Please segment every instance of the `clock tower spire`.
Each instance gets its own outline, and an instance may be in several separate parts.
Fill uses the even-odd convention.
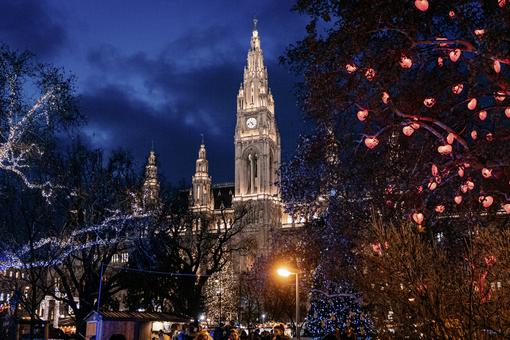
[[[247,63],[244,69],[243,79],[237,97],[237,107],[235,141],[235,201],[250,200],[270,200],[279,201],[279,191],[276,184],[278,181],[277,174],[280,164],[280,138],[275,119],[274,100],[268,82],[268,73],[264,63],[264,58],[257,26],[257,20],[254,19],[252,34],[247,59]]]

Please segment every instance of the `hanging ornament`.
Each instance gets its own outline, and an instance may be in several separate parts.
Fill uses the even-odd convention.
[[[415,7],[419,10],[423,12],[427,11],[429,6],[428,0],[415,0]]]
[[[388,93],[387,92],[383,92],[382,96],[382,100],[384,104],[388,104],[389,100],[389,98],[390,98]]]
[[[451,51],[450,50],[449,57],[452,62],[457,62],[460,57],[462,52],[461,51],[460,49],[456,49]]]
[[[486,139],[488,142],[492,142],[494,137],[493,138],[493,134],[491,133],[487,133],[486,135]]]
[[[425,98],[423,102],[426,107],[430,108],[435,105],[436,101],[435,98],[431,97],[427,97],[429,98]]]
[[[510,214],[510,202],[505,202],[507,203],[502,204],[502,208],[506,211],[505,212]]]
[[[481,172],[483,177],[486,178],[490,178],[492,175],[492,170],[487,168],[483,168]]]
[[[418,130],[420,128],[420,124],[416,122],[411,123],[410,125],[413,129]]]
[[[414,133],[415,130],[410,126],[404,126],[402,130],[404,134],[405,135],[409,137],[410,136]]]
[[[462,196],[458,195],[454,197],[454,202],[458,205],[462,203]]]
[[[445,206],[443,205],[438,205],[435,207],[435,211],[438,213],[443,213],[445,210]]]
[[[484,258],[485,263],[487,266],[491,266],[496,263],[496,257],[493,255],[489,255]]]
[[[345,67],[348,73],[351,74],[355,72],[356,72],[357,68],[358,67],[354,64],[347,64]]]
[[[467,105],[467,106],[469,110],[473,110],[476,109],[477,103],[477,99],[475,98],[471,98]]]
[[[452,151],[452,146],[448,144],[447,145],[443,145],[438,147],[437,149],[439,153],[443,155],[447,155],[451,153]]]
[[[462,92],[464,85],[461,83],[457,84],[452,87],[452,92],[455,94],[460,94]]]
[[[466,185],[465,183],[461,185],[460,188],[460,189],[462,193],[466,193],[469,189],[467,185],[467,183]]]
[[[483,29],[475,29],[474,32],[475,35],[479,37],[483,36],[485,34],[485,30]]]
[[[506,3],[506,0],[498,0],[498,4],[500,8],[501,8],[505,7]]]
[[[459,177],[463,177],[464,175],[464,169],[463,167],[459,167],[458,172]]]
[[[483,121],[487,118],[487,111],[483,110],[481,111],[480,111],[478,115],[480,120]]]
[[[412,62],[411,58],[408,57],[404,55],[403,54],[400,60],[400,66],[403,68],[407,69],[411,68],[413,63]]]
[[[373,252],[379,255],[382,255],[382,248],[380,242],[376,242],[378,243],[372,244],[371,245]]]
[[[372,68],[368,68],[365,73],[365,78],[366,76],[367,80],[371,81],[375,78],[376,74],[375,70]]]
[[[443,66],[444,62],[443,63],[443,59],[442,57],[438,57],[437,62],[438,66],[441,67]]]
[[[372,149],[376,147],[379,143],[379,140],[375,137],[366,137],[364,141],[365,145],[370,149]]]
[[[449,11],[449,16],[450,18],[454,18],[456,15],[454,11],[452,10]]]
[[[494,97],[496,101],[503,102],[506,98],[506,93],[503,91],[498,91]]]
[[[510,118],[510,106],[506,108],[505,111],[505,116],[508,118]]]
[[[479,198],[479,202],[481,203],[484,208],[486,208],[490,207],[493,203],[493,197],[491,196],[480,196]]]
[[[475,185],[473,181],[472,180],[468,180],[467,179],[466,184],[468,188],[468,190],[473,190]]]
[[[437,183],[434,181],[430,181],[427,186],[430,191],[434,191],[437,187]]]
[[[424,219],[424,215],[420,212],[415,212],[412,214],[412,218],[415,223],[419,225],[421,225]]]
[[[455,135],[452,133],[450,133],[448,134],[446,139],[448,144],[453,144],[453,143],[455,139]]]
[[[470,134],[472,139],[475,140],[477,139],[477,132],[476,130],[472,130],[471,134]]]
[[[438,169],[436,165],[434,164],[432,164],[431,168],[431,172],[432,176],[437,176],[438,174]]]
[[[365,110],[361,110],[357,112],[357,116],[358,120],[363,121],[365,121],[369,113],[368,110],[364,109]]]
[[[501,70],[501,64],[499,60],[495,60],[493,63],[493,67],[495,72],[499,74]]]

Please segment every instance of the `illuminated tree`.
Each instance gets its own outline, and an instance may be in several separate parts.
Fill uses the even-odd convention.
[[[334,334],[337,329],[340,333],[362,336],[370,336],[373,332],[372,326],[368,317],[361,307],[358,295],[357,297],[347,283],[341,284],[330,279],[319,264],[315,271],[314,276],[314,283],[311,292],[311,302],[307,317],[307,329],[312,336],[323,336],[329,334]]]
[[[446,239],[441,235],[433,242],[426,241],[407,224],[399,226],[385,224],[379,220],[366,232],[373,243],[365,242],[362,269],[359,273],[358,285],[364,293],[364,299],[371,309],[371,317],[382,337],[399,337],[412,335],[417,336],[422,333],[432,338],[482,338],[490,334],[506,338],[509,334],[510,311],[507,306],[509,290],[507,283],[510,263],[507,253],[510,240],[510,229],[497,227],[474,227],[475,234],[468,238],[464,238],[465,248],[459,253],[445,246]]]
[[[472,201],[482,210],[510,209],[507,200],[510,179],[507,143],[510,121],[510,106],[508,80],[510,67],[508,35],[510,6],[504,1],[473,1],[444,2],[412,1],[399,2],[385,1],[299,1],[296,8],[311,15],[307,38],[289,50],[287,60],[297,70],[304,74],[302,97],[303,109],[316,125],[316,133],[309,137],[310,141],[324,145],[324,152],[338,150],[334,157],[353,170],[363,162],[368,162],[377,174],[382,153],[387,155],[393,144],[399,146],[407,173],[405,180],[386,173],[385,178],[379,176],[377,186],[395,195],[389,204],[399,208],[411,218],[413,213],[421,214],[416,221],[425,226],[430,217],[444,213],[456,213]],[[332,154],[322,160],[325,167],[332,161]],[[397,162],[396,157],[381,158],[386,162]],[[371,176],[368,172],[359,176]]]
[[[486,228],[492,231],[492,243],[504,244],[508,228],[509,160],[508,134],[510,126],[509,75],[510,5],[505,1],[347,1],[304,1],[297,1],[296,9],[311,16],[306,37],[290,48],[285,59],[304,78],[299,90],[302,107],[311,128],[301,139],[295,156],[282,170],[283,195],[292,214],[325,221],[328,231],[318,231],[317,239],[334,238],[344,249],[321,258],[322,263],[335,260],[351,270],[340,271],[359,291],[381,336],[392,337],[386,333],[389,323],[403,335],[410,336],[419,330],[432,337],[453,334],[475,337],[484,329],[507,335],[504,323],[508,310],[501,295],[490,302],[473,292],[493,272],[484,268],[483,252],[476,256],[476,235]],[[451,289],[441,296],[441,306],[452,306],[434,314],[427,307],[430,301],[438,301],[435,297],[408,304],[401,293],[400,282],[407,289],[423,291],[425,276],[433,292]],[[421,273],[411,287],[398,277],[407,271]],[[374,222],[373,215],[381,219],[386,238],[376,237],[379,224]],[[459,317],[454,310],[466,300],[470,302],[461,306],[470,312]],[[457,289],[451,288],[447,281],[454,272]],[[507,263],[502,260],[499,264],[508,273]],[[463,258],[477,259],[471,264]],[[500,321],[488,316],[500,315]],[[416,328],[409,317],[419,323]],[[379,266],[372,266],[373,261],[379,261]],[[442,321],[442,326],[431,326]]]
[[[51,194],[54,185],[48,180],[48,176],[38,176],[41,181],[37,181],[33,178],[35,165],[33,161],[41,158],[46,148],[52,141],[53,132],[62,127],[76,121],[78,115],[74,96],[73,79],[63,73],[60,69],[47,65],[38,64],[29,52],[20,53],[11,51],[5,46],[0,46],[0,171],[10,173],[20,178],[26,187],[42,189],[43,195],[47,196]]]

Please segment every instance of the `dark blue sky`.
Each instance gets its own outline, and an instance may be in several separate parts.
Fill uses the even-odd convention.
[[[183,178],[189,182],[193,173],[201,132],[205,134],[210,170],[214,182],[232,181],[234,171],[233,141],[236,109],[236,98],[249,45],[253,16],[257,17],[270,83],[276,102],[276,115],[282,138],[282,157],[291,156],[302,122],[294,94],[295,77],[284,67],[278,64],[278,57],[282,55],[286,47],[304,36],[306,19],[289,10],[294,1],[284,0],[210,0],[206,1],[162,0],[143,1],[131,0],[44,1],[40,0],[1,0],[0,5],[0,41],[18,49],[28,49],[36,53],[38,59],[55,64],[76,75],[81,108],[88,120],[83,132],[90,144],[108,150],[123,147],[133,154],[138,167],[142,167],[153,139],[160,164],[160,170],[168,180],[175,182]]]

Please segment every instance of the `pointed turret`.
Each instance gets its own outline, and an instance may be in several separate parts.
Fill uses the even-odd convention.
[[[240,89],[239,88],[237,106],[238,110],[266,108],[274,115],[274,101],[268,85],[268,77],[267,70],[264,64],[264,59],[257,27],[257,21],[255,18],[252,33],[252,35],[247,60],[247,64],[244,70],[243,82]]]
[[[195,174],[192,178],[192,209],[196,211],[205,211],[213,209],[213,202],[211,192],[211,186],[212,180],[208,173],[208,162],[206,158],[206,150],[205,145],[203,139],[199,149],[198,156],[196,163],[196,170]]]
[[[159,194],[160,186],[157,173],[156,157],[155,152],[151,150],[147,160],[147,164],[145,168],[145,176],[143,186],[143,206],[145,210],[149,209],[156,208],[159,203]]]

